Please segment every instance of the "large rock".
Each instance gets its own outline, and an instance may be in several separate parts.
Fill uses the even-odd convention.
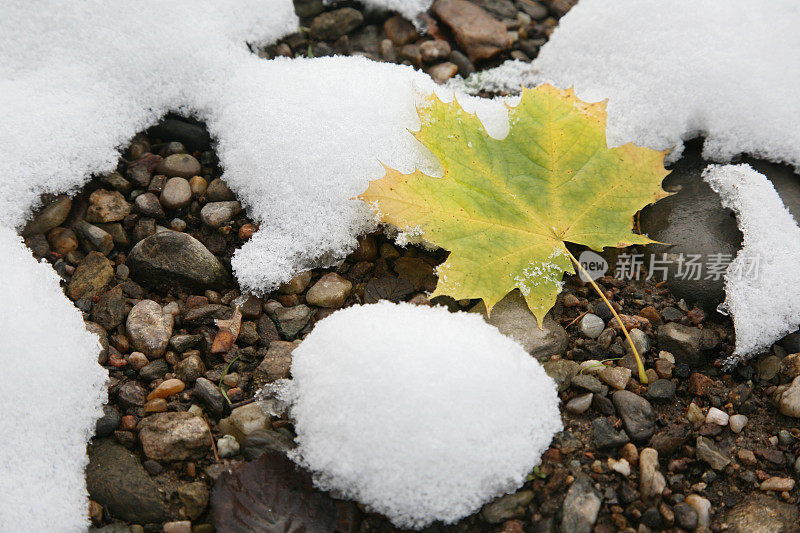
[[[168,231],[154,234],[138,242],[130,252],[127,263],[130,268],[132,278],[141,284],[156,288],[173,286],[177,284],[190,289],[205,290],[211,289],[216,290],[227,288],[231,285],[230,276],[218,259],[198,240],[185,233]]]
[[[549,314],[545,318],[540,329],[533,314],[529,310],[524,298],[519,290],[514,290],[506,296],[492,308],[491,315],[486,321],[496,327],[500,332],[520,343],[529,354],[538,358],[546,358],[552,355],[561,354],[566,350],[568,341],[566,332],[563,327],[556,323]],[[482,301],[470,310],[481,313],[486,317],[485,306]]]
[[[495,19],[480,7],[466,0],[436,0],[433,6],[433,12],[441,19],[443,23],[450,27],[459,45],[467,54],[472,61],[487,59],[492,57],[510,46],[512,42],[504,24]]]
[[[722,207],[719,197],[702,179],[701,174],[709,163],[701,157],[701,141],[688,142],[683,156],[674,166],[664,181],[665,189],[678,192],[642,210],[640,218],[641,230],[654,240],[667,244],[646,246],[646,254],[657,254],[658,260],[664,252],[670,260],[666,277],[666,285],[676,297],[698,305],[707,311],[713,311],[724,299],[724,279],[706,279],[705,267],[698,279],[682,279],[678,275],[678,257],[700,254],[700,263],[706,263],[712,254],[724,254],[733,258],[741,247],[742,236],[737,226],[733,212]],[[786,206],[796,219],[800,220],[800,178],[790,167],[748,158],[742,160],[768,177],[778,192]]]
[[[187,412],[165,412],[152,415],[141,420],[138,425],[139,435],[143,451],[148,458],[159,461],[177,461],[202,458],[211,448],[211,435],[204,420]]]
[[[593,487],[590,479],[585,474],[580,474],[569,489],[563,503],[561,530],[565,532],[576,533],[589,533],[593,530],[602,502],[601,497]]]
[[[136,457],[112,439],[96,439],[88,448],[89,463],[86,469],[86,480],[90,498],[106,507],[113,517],[130,522],[141,524],[162,522],[166,516],[166,509],[155,484]]]
[[[790,503],[783,502],[771,496],[750,492],[742,502],[730,508],[723,517],[723,526],[728,533],[782,533],[797,532],[800,528],[797,524],[800,514],[797,506]]]
[[[172,334],[174,320],[172,315],[163,311],[160,305],[151,300],[142,300],[133,307],[127,317],[126,328],[128,335],[135,350],[142,352],[151,360],[163,356]]]

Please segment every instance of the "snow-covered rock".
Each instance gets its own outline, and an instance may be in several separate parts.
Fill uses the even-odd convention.
[[[358,501],[390,518],[397,526],[419,528],[438,520],[451,523],[473,512],[490,499],[519,488],[561,426],[555,384],[533,357],[474,313],[449,313],[445,308],[386,303],[346,308],[319,322],[292,355],[292,379],[279,386],[280,396],[290,402],[297,433],[295,459],[313,472],[316,484],[321,488]]]

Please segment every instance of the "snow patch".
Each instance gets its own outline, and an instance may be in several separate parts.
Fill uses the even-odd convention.
[[[733,315],[736,338],[736,348],[726,364],[734,365],[767,348],[800,325],[800,295],[796,293],[800,282],[797,269],[800,262],[800,229],[769,180],[746,164],[736,165],[711,165],[704,171],[703,178],[721,197],[723,206],[735,210],[738,225],[743,234],[743,246],[727,270],[725,276],[726,299],[720,308]]]
[[[291,371],[293,379],[282,383],[282,396],[292,404],[290,412],[294,418],[298,445],[294,459],[313,472],[316,485],[343,497],[355,499],[392,520],[399,527],[421,528],[435,521],[451,523],[474,512],[492,498],[519,488],[556,433],[562,428],[555,385],[539,363],[520,346],[473,313],[451,313],[444,309],[383,302],[340,310],[320,322],[293,353]]]
[[[669,160],[674,161],[681,156],[684,139],[705,135],[704,157],[723,162],[742,152],[800,167],[800,130],[797,126],[800,104],[794,88],[800,85],[800,62],[794,60],[800,47],[800,4],[791,0],[755,3],[745,0],[677,0],[669,3],[652,0],[582,0],[564,17],[533,63],[508,62],[493,70],[478,73],[459,85],[468,88],[518,92],[520,87],[549,82],[563,89],[574,85],[578,97],[591,103],[608,98],[608,143],[615,147],[629,142],[659,150],[674,148]]]
[[[93,433],[96,419],[102,414],[100,407],[105,401],[107,372],[97,362],[100,345],[96,337],[86,330],[80,312],[64,297],[57,275],[48,264],[37,262],[12,229],[0,226],[0,248],[4,256],[0,264],[0,289],[3,311],[0,315],[0,373],[5,376],[0,411],[0,522],[4,531],[79,531],[88,528],[87,497],[84,469],[87,462],[86,445]]]
[[[384,9],[395,11],[402,15],[407,19],[412,21],[418,26],[417,16],[425,12],[431,7],[433,0],[360,0],[361,3],[369,7]]]

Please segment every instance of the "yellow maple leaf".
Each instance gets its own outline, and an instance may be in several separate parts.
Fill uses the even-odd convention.
[[[571,91],[543,85],[533,89],[524,89],[519,105],[509,108],[510,132],[502,141],[489,137],[478,117],[463,110],[456,100],[448,104],[433,96],[418,111],[423,126],[413,135],[437,157],[445,173],[440,178],[428,176],[418,170],[408,176],[387,167],[385,177],[372,181],[360,198],[372,206],[383,221],[402,229],[411,228],[422,238],[451,252],[446,262],[437,268],[439,279],[434,295],[449,295],[457,299],[482,298],[488,311],[511,290],[519,288],[539,324],[554,304],[565,272],[575,273],[565,242],[585,245],[598,251],[605,247],[652,243],[647,237],[632,232],[632,218],[639,209],[668,195],[660,186],[667,173],[663,166],[664,153],[628,144],[614,148],[607,148],[605,103],[585,103]]]

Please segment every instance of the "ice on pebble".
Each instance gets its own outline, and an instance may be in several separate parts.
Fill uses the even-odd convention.
[[[282,395],[292,403],[290,412],[295,421],[298,447],[293,458],[312,471],[317,486],[341,496],[354,499],[391,519],[398,527],[419,529],[435,521],[451,523],[478,510],[488,500],[519,488],[555,435],[562,427],[555,385],[539,363],[512,340],[504,336],[477,314],[449,313],[445,308],[383,302],[341,310],[322,320],[293,353],[291,372],[294,379],[282,383]]]
[[[360,0],[361,3],[368,7],[391,10],[397,12],[413,22],[422,29],[424,29],[418,19],[418,15],[425,12],[431,7],[433,0]]]
[[[767,178],[746,164],[734,165],[710,165],[703,173],[704,179],[721,197],[723,205],[736,213],[737,223],[743,235],[743,246],[727,269],[725,276],[726,301],[720,307],[733,316],[736,339],[735,352],[725,361],[730,367],[762,351],[787,334],[797,329],[800,323],[800,277],[796,266],[800,263],[800,228]]]
[[[611,146],[633,143],[661,150],[674,148],[670,160],[680,157],[684,140],[703,134],[706,138],[704,157],[724,162],[743,152],[800,167],[800,130],[797,126],[800,104],[795,88],[800,86],[800,61],[795,61],[800,45],[800,6],[793,0],[754,3],[747,0],[676,0],[668,3],[655,0],[582,0],[563,18],[533,63],[508,62],[493,70],[481,72],[465,81],[468,88],[518,92],[520,87],[549,82],[564,89],[574,85],[578,97],[593,102],[608,98],[608,139]]]
[[[3,310],[0,314],[0,371],[5,377],[0,409],[0,521],[3,531],[16,532],[45,531],[78,531],[88,528],[87,497],[84,469],[87,463],[86,446],[94,431],[96,419],[102,415],[101,406],[105,401],[107,372],[97,363],[100,346],[96,336],[86,330],[81,314],[64,296],[56,274],[49,264],[37,262],[12,229],[0,226],[0,248],[4,257],[0,262],[0,288]]]

